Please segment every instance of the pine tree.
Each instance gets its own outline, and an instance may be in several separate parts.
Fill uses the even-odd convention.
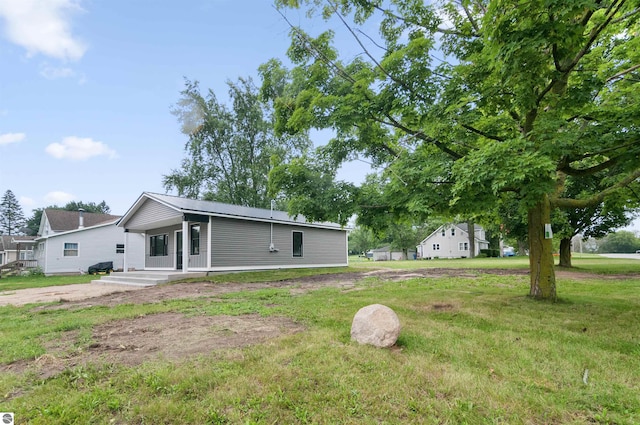
[[[0,205],[0,233],[8,235],[17,234],[21,233],[21,228],[24,226],[25,222],[24,214],[20,205],[15,195],[11,190],[7,190],[2,198]]]

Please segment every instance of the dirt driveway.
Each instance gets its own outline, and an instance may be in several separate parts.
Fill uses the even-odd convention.
[[[4,291],[0,292],[0,306],[10,305],[19,306],[34,303],[45,303],[52,302],[81,300],[113,293],[137,290],[139,287],[120,285],[111,285],[86,283],[88,284],[78,284],[26,289]]]

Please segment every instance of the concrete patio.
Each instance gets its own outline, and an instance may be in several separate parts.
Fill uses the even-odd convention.
[[[91,281],[94,284],[105,284],[114,285],[112,284],[135,286],[143,287],[152,286],[182,279],[203,277],[207,276],[207,272],[192,272],[170,271],[131,271],[129,272],[113,272],[108,275],[104,275],[99,279]]]

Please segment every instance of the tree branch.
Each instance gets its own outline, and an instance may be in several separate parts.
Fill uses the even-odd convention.
[[[564,75],[559,79],[552,79],[539,95],[536,100],[536,105],[539,105],[550,90],[564,78],[576,67],[579,62],[589,51],[594,42],[595,42],[600,34],[611,22],[616,14],[624,4],[626,0],[614,0],[609,6],[605,14],[607,16],[604,22],[592,29],[592,30],[586,43],[569,63],[566,67],[562,67],[558,70]],[[585,15],[581,21],[581,25],[586,26],[594,12],[590,10],[585,13]],[[617,2],[617,6],[613,7]]]
[[[505,138],[498,136],[497,136],[490,134],[466,124],[460,124],[462,127],[472,132],[482,136],[489,139],[501,142],[505,141]]]
[[[550,198],[551,207],[575,209],[591,207],[603,202],[606,197],[618,190],[628,185],[640,177],[640,168],[634,171],[625,178],[614,185],[588,198],[584,199],[558,198]]]
[[[607,82],[609,82],[615,79],[625,75],[639,68],[640,68],[640,64],[638,64],[631,67],[612,76],[607,79]]]

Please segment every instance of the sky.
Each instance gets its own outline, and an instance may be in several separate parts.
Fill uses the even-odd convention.
[[[287,64],[286,51],[289,45],[289,25],[268,0],[0,0],[0,194],[10,189],[19,200],[28,219],[34,209],[53,205],[64,206],[68,201],[106,202],[113,214],[123,215],[144,191],[166,193],[161,178],[180,166],[186,140],[171,109],[178,100],[186,78],[199,81],[202,90],[212,89],[220,99],[227,99],[226,81],[249,76],[257,82],[257,67],[275,56]],[[369,169],[357,163],[345,166],[337,178],[360,183]],[[287,11],[287,18],[295,24],[304,20],[304,12]],[[319,133],[314,141],[318,144],[326,142],[327,136]],[[640,231],[640,220],[631,229]]]
[[[220,100],[227,100],[226,81],[249,76],[258,84],[257,67],[275,56],[287,64],[286,51],[289,45],[289,26],[268,0],[0,0],[0,192],[12,191],[20,201],[26,217],[31,217],[33,209],[54,205],[62,206],[70,201],[95,202],[105,201],[113,214],[124,214],[144,191],[165,193],[161,177],[180,167],[186,140],[171,109],[179,98],[185,79],[198,80],[202,90],[213,89]],[[343,170],[341,178],[361,182],[366,172]],[[297,11],[288,11],[287,16],[295,22]],[[316,142],[322,144],[328,136],[316,135]]]

